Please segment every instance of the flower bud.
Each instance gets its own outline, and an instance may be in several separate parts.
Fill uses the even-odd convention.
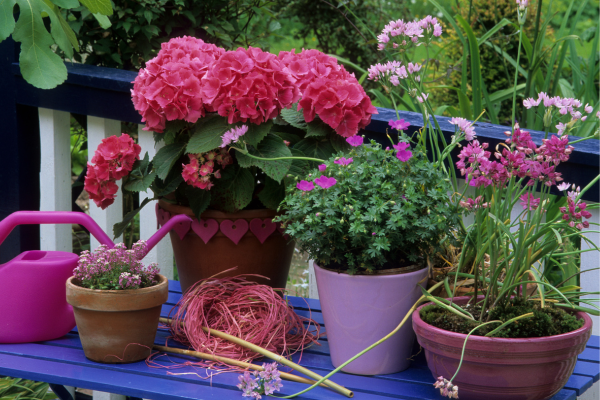
[[[545,127],[547,128],[551,126],[552,124],[552,114],[550,106],[549,108],[547,108],[543,118],[543,122]]]

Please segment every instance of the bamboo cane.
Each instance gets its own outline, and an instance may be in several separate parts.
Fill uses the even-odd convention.
[[[258,365],[241,361],[238,360],[190,350],[180,349],[157,345],[154,345],[153,348],[159,351],[187,355],[202,359],[220,362],[222,363],[260,371],[264,371],[263,367]],[[315,381],[285,372],[280,372],[280,378],[300,383],[313,385]],[[324,383],[319,386],[327,387]]]
[[[213,335],[250,349],[262,355],[282,364],[292,368],[297,371],[316,380],[322,380],[323,377],[279,355],[244,340],[220,331],[205,327],[201,327],[204,331]],[[340,385],[339,385],[327,379],[322,381],[322,382],[332,389],[350,398],[354,396],[353,392]],[[171,324],[172,320],[167,318],[160,318],[160,323]]]

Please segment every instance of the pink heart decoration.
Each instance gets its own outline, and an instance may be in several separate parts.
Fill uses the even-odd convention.
[[[283,228],[282,227],[281,223],[278,223],[276,224],[278,232],[282,234],[284,233],[285,229]]]
[[[219,225],[217,221],[213,219],[209,219],[205,220],[202,219],[198,220],[194,219],[191,224],[192,230],[203,240],[205,244],[217,233],[219,229]]]
[[[250,229],[261,243],[262,244],[277,228],[276,224],[272,222],[272,219],[265,219],[264,221],[258,218],[256,218],[251,220],[250,225]]]
[[[239,219],[234,222],[230,220],[225,220],[221,222],[220,227],[221,232],[230,239],[237,245],[242,237],[245,235],[248,230],[248,222],[243,219]]]
[[[183,239],[190,229],[191,223],[190,221],[183,221],[173,226],[172,230],[174,230],[177,234],[179,236],[180,240],[184,240]]]
[[[169,212],[162,209],[157,204],[156,209],[157,217],[157,221],[159,226],[163,226],[170,218],[171,217]]]

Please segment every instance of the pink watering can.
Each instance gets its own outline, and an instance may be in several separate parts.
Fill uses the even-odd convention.
[[[79,258],[76,254],[60,251],[43,251],[35,250],[25,252],[4,264],[0,264],[0,343],[19,343],[51,340],[63,336],[76,326],[72,308],[66,301],[66,280],[72,275]],[[0,245],[18,224],[71,224],[76,223],[85,227],[100,243],[112,248],[115,244],[90,216],[81,212],[64,212],[20,211],[12,214],[0,222]],[[187,215],[179,215],[172,218],[146,242],[146,252],[150,251],[177,223],[192,221]]]

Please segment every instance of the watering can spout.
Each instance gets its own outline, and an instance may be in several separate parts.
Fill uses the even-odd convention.
[[[144,258],[147,253],[151,251],[153,247],[157,245],[164,236],[176,225],[185,222],[191,222],[192,220],[189,216],[182,214],[172,217],[167,223],[166,223],[151,237],[146,241],[146,249],[144,253],[140,258]]]

